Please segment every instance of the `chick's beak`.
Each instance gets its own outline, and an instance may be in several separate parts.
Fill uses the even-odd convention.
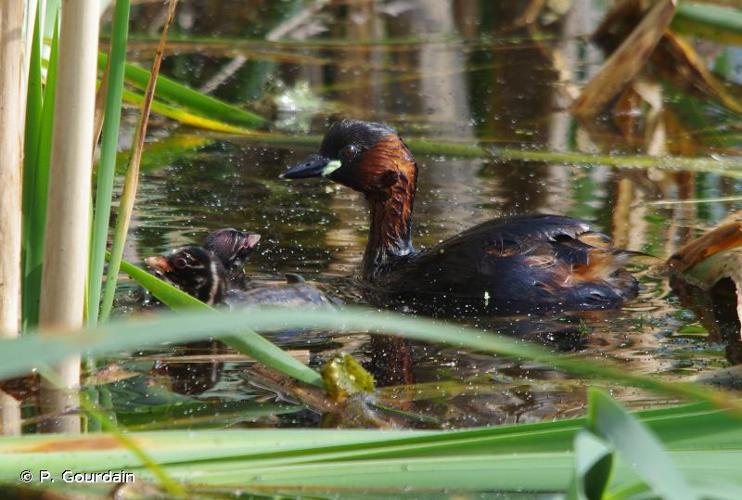
[[[316,177],[322,177],[328,175],[341,166],[340,160],[331,160],[319,155],[312,155],[305,161],[293,166],[287,171],[283,173],[280,177],[286,179],[298,179]]]
[[[243,248],[251,250],[255,248],[261,239],[261,235],[256,233],[249,233],[243,244]]]
[[[172,269],[168,260],[165,256],[153,256],[145,258],[145,263],[148,267],[157,272],[164,274],[170,272]]]

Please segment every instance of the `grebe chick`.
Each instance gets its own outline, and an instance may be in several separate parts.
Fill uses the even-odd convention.
[[[165,255],[152,256],[145,258],[145,263],[154,273],[158,277],[170,283],[183,291],[209,305],[214,305],[222,302],[227,291],[228,275],[220,259],[214,253],[198,246],[192,245],[179,248]]]
[[[145,263],[156,275],[209,305],[225,304],[232,308],[262,305],[299,306],[314,306],[331,307],[333,303],[324,293],[295,275],[288,275],[285,284],[264,284],[252,286],[246,290],[237,290],[229,289],[229,275],[220,258],[213,252],[197,246],[187,246],[175,250],[165,255],[153,256],[145,259]]]

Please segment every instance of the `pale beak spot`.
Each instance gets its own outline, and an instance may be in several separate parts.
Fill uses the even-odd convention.
[[[333,160],[328,162],[326,166],[323,169],[321,175],[324,177],[326,177],[338,169],[342,166],[342,164],[341,160]]]

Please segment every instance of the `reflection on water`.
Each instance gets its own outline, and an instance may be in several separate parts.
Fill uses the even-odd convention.
[[[523,23],[523,2],[442,1],[378,2],[370,1],[334,2],[283,37],[298,39],[287,44],[238,43],[245,38],[270,37],[295,10],[308,7],[302,2],[183,2],[175,37],[202,36],[217,37],[200,43],[173,42],[177,54],[166,59],[165,72],[198,88],[208,85],[216,96],[286,118],[297,133],[305,128],[320,135],[333,114],[387,122],[404,134],[466,142],[556,150],[654,152],[652,144],[622,142],[579,124],[564,109],[566,98],[600,66],[601,54],[584,39],[603,13],[587,0],[575,0],[570,12],[545,12],[554,18],[537,31]],[[353,277],[362,256],[368,228],[367,207],[360,195],[326,182],[284,182],[277,178],[287,165],[311,152],[303,148],[264,147],[242,138],[208,137],[210,141],[143,175],[127,259],[135,261],[185,243],[199,242],[209,230],[230,226],[258,232],[264,237],[247,267],[248,276],[273,279],[286,272],[299,273],[328,293],[352,304],[360,301]],[[741,183],[712,174],[686,175],[655,171],[619,171],[602,166],[584,167],[419,155],[420,175],[413,230],[415,244],[422,249],[481,221],[507,214],[549,212],[585,218],[625,247],[667,258],[682,241],[740,206],[737,201],[697,205],[650,205],[652,200],[723,196],[738,192]],[[385,372],[381,380],[419,383],[416,394],[389,392],[389,398],[411,399],[405,409],[437,418],[441,425],[462,426],[543,419],[582,413],[585,383],[538,365],[435,346],[401,346],[380,357],[379,341],[362,334],[336,335],[326,332],[305,332],[298,337],[278,339],[293,349],[305,349],[315,364],[344,349]],[[640,297],[619,311],[562,316],[466,319],[468,323],[593,359],[612,358],[639,372],[690,375],[724,365],[722,347],[705,342],[703,337],[678,333],[695,319],[669,294],[667,283],[647,270],[639,270],[643,287]],[[269,425],[312,425],[318,421],[311,412],[296,413],[268,387],[256,386],[243,374],[246,362],[212,363],[186,375],[194,380],[179,383],[192,400],[232,402],[247,399],[284,405],[280,413],[259,412],[242,420]],[[324,112],[310,117],[274,107],[274,96],[304,84]],[[666,148],[709,154],[716,146],[690,140],[687,127],[662,130]],[[615,395],[639,406],[663,401],[633,389],[615,388]],[[145,27],[160,5],[141,4],[134,13],[135,26]],[[162,130],[162,144],[187,137],[193,130]],[[300,43],[305,35],[319,32],[328,43]],[[133,369],[146,374],[152,364],[128,360]],[[176,365],[160,365],[159,375],[177,373]],[[376,43],[387,38],[409,38],[409,43]],[[410,366],[401,373],[390,373],[391,367]],[[150,47],[133,36],[134,47]]]

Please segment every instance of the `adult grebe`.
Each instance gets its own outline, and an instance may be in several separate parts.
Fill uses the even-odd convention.
[[[324,177],[363,193],[371,206],[369,238],[363,258],[362,279],[374,290],[415,304],[434,303],[436,309],[454,309],[458,312],[488,312],[513,313],[540,310],[589,310],[615,308],[638,293],[638,281],[622,267],[632,253],[609,248],[607,236],[593,231],[586,222],[564,216],[544,214],[522,215],[491,220],[473,227],[425,251],[417,252],[411,242],[411,222],[418,170],[416,161],[398,134],[385,124],[346,120],[334,124],[325,135],[318,154],[291,168],[281,176],[287,179]]]

